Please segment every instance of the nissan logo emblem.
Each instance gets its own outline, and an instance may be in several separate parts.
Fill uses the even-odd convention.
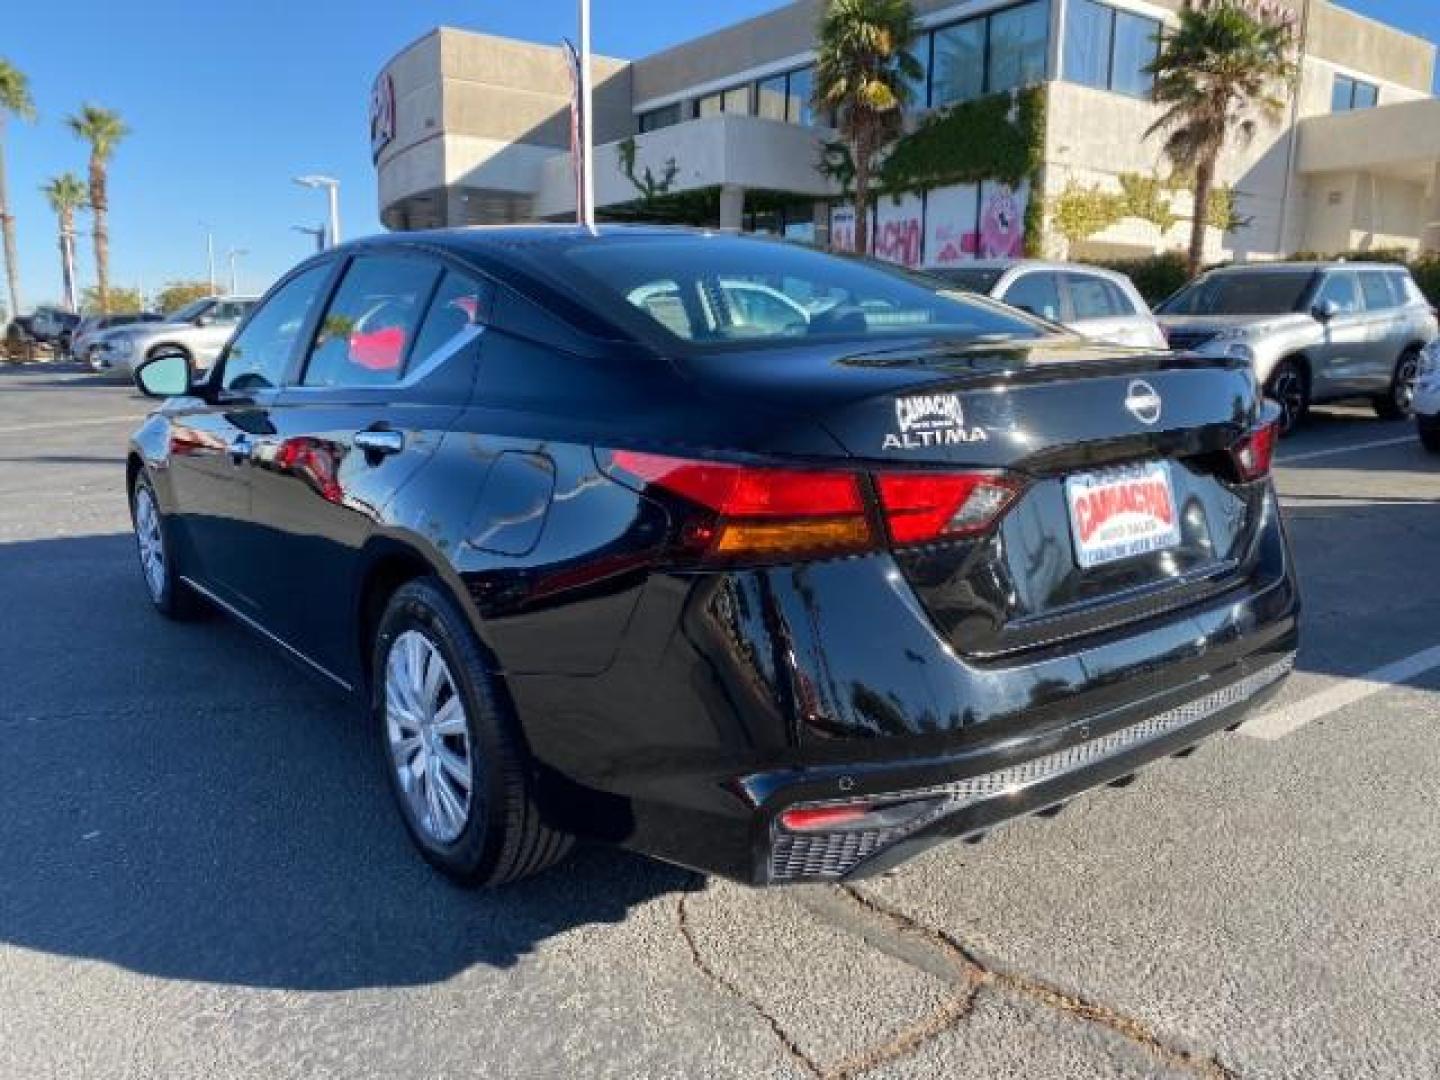
[[[1127,410],[1141,422],[1148,425],[1156,423],[1160,419],[1162,408],[1162,399],[1156,390],[1146,381],[1137,379],[1129,383],[1124,404]]]

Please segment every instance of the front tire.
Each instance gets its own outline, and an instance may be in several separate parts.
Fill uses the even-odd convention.
[[[1418,371],[1419,349],[1410,349],[1405,352],[1397,363],[1389,390],[1385,393],[1372,399],[1374,410],[1382,420],[1407,420],[1413,413],[1413,404],[1415,384]]]
[[[151,482],[142,471],[137,476],[132,487],[130,500],[132,520],[143,582],[153,606],[165,617],[182,621],[194,618],[202,612],[202,601],[180,577],[170,536],[169,524],[161,510]]]
[[[1280,437],[1287,437],[1306,419],[1310,406],[1310,396],[1308,379],[1302,368],[1292,360],[1283,360],[1277,366],[1266,383],[1265,394],[1280,406],[1281,412],[1278,427]]]
[[[560,860],[570,849],[572,838],[544,823],[536,801],[533,771],[500,685],[465,617],[438,581],[427,577],[402,585],[387,605],[373,644],[371,707],[389,781],[408,832],[425,859],[455,881],[471,886],[494,886],[535,874]]]

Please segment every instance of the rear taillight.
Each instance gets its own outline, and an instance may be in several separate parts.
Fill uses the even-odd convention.
[[[711,560],[768,559],[852,554],[879,549],[887,538],[894,545],[922,544],[973,535],[991,527],[1021,490],[1018,481],[992,473],[883,471],[872,476],[887,536],[879,536],[866,502],[866,477],[859,472],[784,468],[687,459],[619,449],[602,455],[607,473],[638,490],[652,487],[689,502],[697,511],[679,523],[677,542],[682,553]]]
[[[976,534],[985,530],[1001,515],[1018,493],[1019,485],[1011,479],[987,473],[895,472],[876,476],[877,487],[892,541],[897,544],[925,543]]]
[[[1253,429],[1232,448],[1230,453],[1238,479],[1242,482],[1250,482],[1263,478],[1270,473],[1279,427],[1271,421]]]
[[[692,460],[620,449],[610,454],[610,471],[679,496],[704,511],[681,524],[680,547],[693,554],[730,558],[849,554],[874,547],[874,538],[866,513],[858,474],[839,471],[757,467],[728,463]]]

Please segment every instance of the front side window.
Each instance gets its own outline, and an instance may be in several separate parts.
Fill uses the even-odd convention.
[[[396,382],[402,377],[410,345],[441,268],[426,260],[396,256],[359,256],[353,261],[321,321],[304,370],[303,385],[317,387],[385,385]]]
[[[201,299],[184,306],[169,316],[169,320],[176,323],[192,322],[209,311],[216,301],[208,299]]]
[[[215,323],[224,324],[231,324],[238,323],[244,316],[252,305],[246,302],[232,301],[222,301],[217,303],[208,314]]]
[[[1003,298],[1007,304],[1051,321],[1060,321],[1062,314],[1058,277],[1052,273],[1038,272],[1023,275],[1008,288]]]
[[[261,304],[230,344],[223,359],[222,385],[225,390],[252,391],[278,387],[283,379],[298,337],[331,271],[330,264],[320,264],[306,269],[289,280]]]
[[[640,337],[667,348],[682,341],[699,350],[732,344],[834,339],[878,339],[908,336],[1035,338],[1049,333],[1043,326],[991,303],[948,291],[932,281],[872,263],[840,258],[800,247],[732,237],[704,236],[690,238],[634,239],[603,244],[567,244],[535,268],[561,289],[574,293],[593,310],[612,311]]]
[[[1354,313],[1361,309],[1360,293],[1354,274],[1347,272],[1337,272],[1328,274],[1316,298],[1317,303],[1323,304],[1329,301],[1334,302],[1340,313]]]

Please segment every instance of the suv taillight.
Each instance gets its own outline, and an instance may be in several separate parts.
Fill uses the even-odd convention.
[[[836,556],[880,549],[887,538],[878,535],[867,506],[865,474],[850,471],[759,466],[682,458],[620,449],[600,455],[607,474],[639,491],[652,487],[684,500],[695,512],[680,521],[675,542],[681,553],[707,561],[721,561]],[[896,545],[922,544],[972,535],[991,527],[1022,488],[1012,478],[990,473],[888,471],[871,474],[889,541]]]

